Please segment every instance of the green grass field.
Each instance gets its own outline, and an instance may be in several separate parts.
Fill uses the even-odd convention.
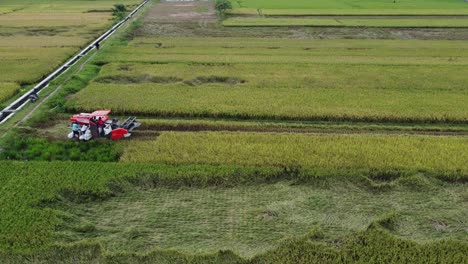
[[[464,14],[468,14],[468,6],[464,1],[450,0],[432,0],[428,1],[418,0],[413,1],[401,0],[402,1],[382,0],[373,1],[367,0],[331,0],[333,1],[321,0],[316,1],[298,0],[289,1],[281,0],[276,1],[256,0],[245,0],[239,1],[231,0],[234,9],[231,13],[240,14],[248,14],[257,13],[257,9],[262,9],[262,14],[273,15],[318,15],[316,14],[362,15],[423,15],[446,14],[451,15]]]

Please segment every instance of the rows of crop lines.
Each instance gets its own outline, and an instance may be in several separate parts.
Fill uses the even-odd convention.
[[[315,41],[248,39],[187,39],[137,38],[127,46],[118,46],[109,51],[117,57],[103,52],[98,59],[99,63],[104,64],[98,76],[84,89],[72,97],[67,104],[69,111],[91,111],[96,104],[120,114],[131,113],[150,116],[209,117],[224,117],[253,119],[357,121],[403,122],[441,122],[466,123],[468,94],[464,86],[467,77],[462,73],[467,64],[468,47],[465,42],[431,41],[391,41],[371,40],[361,41],[351,40],[347,41],[319,40]]]
[[[231,1],[233,8],[227,12],[231,17],[224,21],[223,25],[228,26],[243,27],[247,26],[258,27],[285,26],[340,27],[417,28],[468,28],[468,5],[465,1],[451,0],[411,1],[345,1],[341,0],[329,1],[304,1],[300,0],[290,1],[279,1],[247,0],[245,1]]]
[[[334,0],[330,1],[322,0],[315,1],[299,0],[288,1],[286,0],[270,1],[264,0],[239,0],[241,1],[231,0],[233,8],[229,13],[236,14],[258,14],[259,10],[264,15],[286,15],[290,16],[299,15],[468,15],[468,9],[464,1],[450,0],[434,0],[426,1],[422,0],[408,1],[397,1],[377,0],[379,1],[366,0],[362,1],[358,0]]]
[[[3,14],[0,15],[0,58],[2,62],[0,66],[0,102],[4,102],[20,91],[21,87],[34,83],[58,66],[62,62],[73,54],[112,24],[114,19],[111,10],[113,5],[121,2],[126,4],[129,8],[140,2],[135,0],[115,1],[108,0],[90,1],[65,1],[61,0],[45,1],[29,1],[25,0],[15,1],[2,1]]]
[[[182,37],[172,38],[141,36],[125,34],[102,47],[98,54],[29,120],[2,141],[0,182],[0,262],[22,262],[32,259],[37,262],[168,263],[464,263],[468,260],[466,237],[468,167],[467,144],[468,116],[465,67],[468,62],[468,45],[461,41],[373,40],[326,40],[263,38]],[[112,109],[114,116],[134,115],[143,123],[129,139],[118,143],[97,140],[90,142],[62,142],[68,132],[70,114],[97,110],[102,108]]]

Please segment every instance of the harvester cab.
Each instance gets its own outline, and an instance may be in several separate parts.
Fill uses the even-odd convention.
[[[86,141],[102,137],[114,140],[130,137],[133,130],[141,125],[137,122],[136,117],[129,117],[123,122],[121,124],[117,118],[111,119],[109,117],[111,110],[98,110],[91,113],[82,113],[74,115],[69,119],[72,124],[76,124],[80,127],[79,131],[73,131],[67,136],[71,139],[76,138]]]

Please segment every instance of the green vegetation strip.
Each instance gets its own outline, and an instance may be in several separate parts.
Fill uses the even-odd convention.
[[[438,175],[442,178],[464,181],[468,180],[467,151],[468,139],[463,137],[391,136],[331,135],[258,134],[254,133],[218,133],[214,132],[196,133],[164,132],[156,140],[133,142],[125,150],[121,158],[121,162],[140,162],[176,164],[229,164],[263,166],[289,166],[294,165],[311,168],[337,169],[364,169],[381,171],[396,170],[423,171]]]
[[[236,27],[261,27],[265,26],[269,27],[276,26],[300,26],[323,27],[370,27],[411,28],[455,28],[459,27],[463,28],[468,27],[468,19],[421,19],[417,18],[409,19],[398,18],[390,19],[377,18],[365,19],[364,18],[356,19],[349,18],[345,19],[310,18],[241,18],[229,18],[223,21],[223,26]]]
[[[61,141],[56,141],[50,142],[45,139],[28,136],[22,135],[24,136],[11,136],[2,142],[2,150],[0,153],[0,160],[50,161],[91,161],[108,162],[117,161],[120,155],[121,150],[119,145],[104,141],[105,142],[78,142],[77,140]]]
[[[468,134],[468,125],[444,124],[385,124],[373,123],[375,124],[363,123],[329,122],[297,122],[250,120],[252,121],[242,120],[216,119],[189,119],[143,118],[138,120],[142,123],[141,130],[162,131],[234,131],[281,132],[320,132],[353,133],[364,133],[368,132],[383,133],[408,133],[447,134]]]
[[[432,14],[468,14],[468,6],[464,1],[452,0],[422,0],[404,1],[400,0],[392,1],[383,1],[363,0],[357,1],[335,0],[318,0],[314,1],[302,0],[277,0],[273,1],[263,0],[245,0],[241,1],[231,0],[232,5],[235,9],[231,11],[232,13],[248,14],[258,13],[258,9],[263,14],[282,14],[287,15],[314,14],[358,14],[381,15],[419,15],[423,14],[427,15]]]

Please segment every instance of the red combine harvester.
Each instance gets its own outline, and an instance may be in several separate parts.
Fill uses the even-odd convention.
[[[89,141],[87,140],[103,137],[114,140],[125,138],[131,136],[131,131],[135,128],[139,127],[141,125],[136,121],[136,117],[130,117],[122,123],[119,123],[118,119],[110,119],[108,115],[110,114],[111,110],[98,110],[91,113],[82,113],[74,115],[70,118],[71,123],[79,125],[79,131],[70,133],[68,136],[70,139],[75,138],[82,140]]]

